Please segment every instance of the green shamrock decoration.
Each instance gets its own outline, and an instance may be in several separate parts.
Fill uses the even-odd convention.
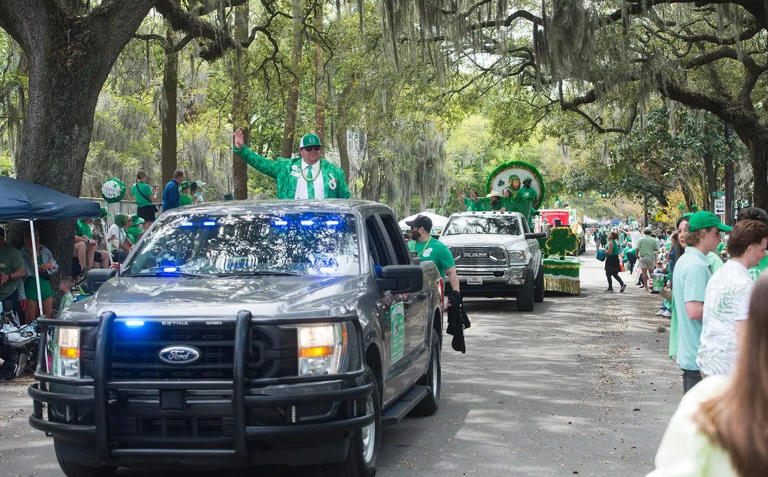
[[[563,257],[567,254],[576,254],[579,243],[579,238],[572,231],[570,227],[564,226],[562,227],[556,227],[551,230],[549,238],[546,241],[546,250],[549,255],[556,255]]]

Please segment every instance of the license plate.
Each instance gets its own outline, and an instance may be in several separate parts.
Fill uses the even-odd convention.
[[[483,278],[479,276],[469,276],[467,279],[467,284],[470,285],[482,285],[483,283]]]

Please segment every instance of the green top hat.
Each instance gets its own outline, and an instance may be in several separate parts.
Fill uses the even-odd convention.
[[[308,146],[322,146],[320,139],[317,135],[313,134],[305,134],[301,139],[300,144],[300,148],[304,148]]]

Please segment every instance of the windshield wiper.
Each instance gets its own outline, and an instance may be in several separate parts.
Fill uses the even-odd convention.
[[[239,272],[235,272],[219,273],[215,275],[218,277],[235,277],[240,276],[244,277],[261,276],[299,276],[303,274],[292,272],[285,271],[267,270],[260,270],[262,271]]]
[[[167,276],[176,277],[204,278],[211,276],[209,275],[186,272],[175,271],[171,272],[164,272],[158,271],[150,273],[128,274],[122,274],[123,277],[169,277]]]

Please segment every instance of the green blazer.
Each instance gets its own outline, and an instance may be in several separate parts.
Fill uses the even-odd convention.
[[[234,148],[235,152],[249,164],[259,171],[275,179],[277,186],[277,199],[294,199],[298,179],[301,175],[301,158],[279,158],[273,161],[255,153],[245,145],[240,149]],[[328,160],[322,159],[320,161],[324,185],[324,198],[349,198],[350,194],[343,170]]]

